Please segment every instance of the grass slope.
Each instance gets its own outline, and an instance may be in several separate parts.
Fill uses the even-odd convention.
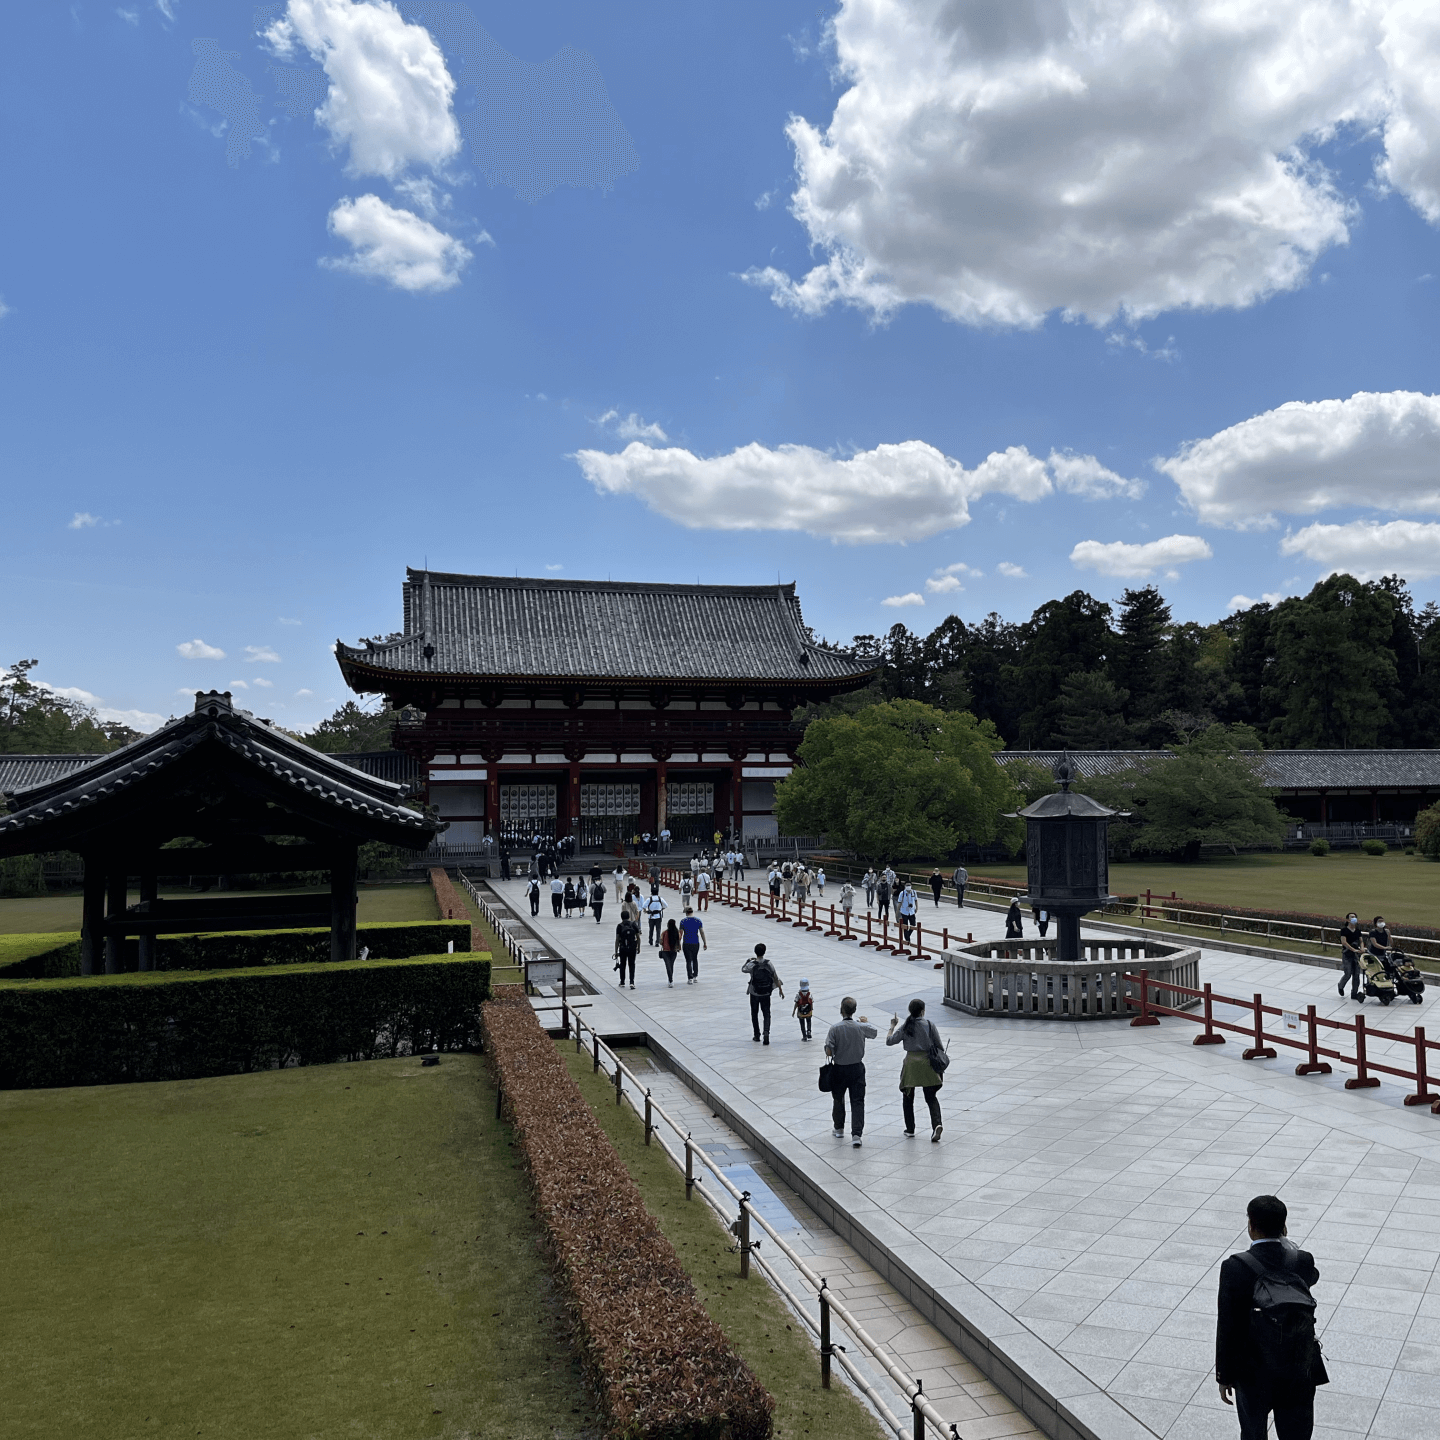
[[[9,1440],[67,1440],[76,1435],[376,1440],[404,1437],[573,1437],[593,1433],[594,1420],[536,1244],[534,1221],[505,1127],[494,1122],[494,1092],[478,1057],[447,1055],[431,1069],[410,1058],[184,1082],[0,1094],[0,1225],[6,1237],[6,1284],[0,1288],[0,1339],[6,1358],[4,1431]]]
[[[879,1440],[884,1433],[876,1420],[838,1378],[830,1391],[821,1388],[818,1351],[808,1332],[756,1270],[747,1282],[739,1278],[737,1256],[729,1252],[730,1238],[705,1200],[685,1200],[683,1177],[658,1146],[645,1147],[642,1122],[627,1106],[615,1106],[613,1085],[594,1073],[588,1053],[576,1054],[573,1041],[556,1043],[567,1065],[642,1192],[647,1207],[657,1219],[697,1287],[702,1303],[777,1402],[774,1417],[775,1440],[795,1440],[806,1435],[832,1440]]]
[[[1426,859],[1394,852],[1384,857],[1371,857],[1355,852],[1335,852],[1322,858],[1304,854],[1269,854],[1208,858],[1191,866],[1158,862],[1120,862],[1110,866],[1110,887],[1117,894],[1143,894],[1146,889],[1168,896],[1172,890],[1185,899],[1226,905],[1300,911],[1336,917],[1353,908],[1367,924],[1375,914],[1383,914],[1394,928],[1407,923],[1429,925],[1440,923],[1440,866]],[[1024,864],[974,866],[971,875],[1025,882]]]
[[[0,935],[40,932],[79,932],[82,916],[82,897],[76,892],[38,897],[0,899]],[[363,885],[359,891],[358,920],[360,924],[412,920],[433,920],[439,918],[433,892],[428,884]],[[195,899],[201,892],[186,890],[162,890],[161,895]],[[127,903],[138,903],[139,891],[131,891]],[[285,894],[302,893],[292,889],[274,892]],[[242,894],[267,893],[258,891],[228,892]]]

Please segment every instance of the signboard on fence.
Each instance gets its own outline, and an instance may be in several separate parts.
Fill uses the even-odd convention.
[[[1286,1032],[1298,1034],[1301,1029],[1301,1018],[1297,1012],[1282,1011],[1282,1027]]]

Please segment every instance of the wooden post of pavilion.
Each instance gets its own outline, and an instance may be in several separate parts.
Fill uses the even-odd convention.
[[[356,919],[358,870],[356,845],[351,843],[337,850],[331,870],[331,960],[337,962],[356,959]]]
[[[105,911],[107,920],[119,919],[125,912],[127,897],[127,876],[124,861],[112,856],[106,875],[105,892],[106,898]],[[121,969],[123,938],[118,933],[106,933],[103,946],[104,974],[117,974]]]
[[[84,869],[81,952],[81,975],[94,975],[98,964],[103,965],[102,945],[105,902],[105,875],[103,865],[98,854],[92,851],[84,855]]]
[[[142,933],[137,936],[138,954],[138,968],[141,972],[155,970],[156,950],[156,936],[153,931],[148,933]],[[158,885],[158,877],[154,869],[148,869],[140,875],[140,902],[145,903],[153,902],[157,899]]]

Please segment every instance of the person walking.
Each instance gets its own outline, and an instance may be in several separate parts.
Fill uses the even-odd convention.
[[[1023,938],[1023,919],[1018,898],[1012,898],[1006,917],[1006,926],[1005,939],[1011,939]]]
[[[660,830],[660,837],[661,853],[667,855],[671,853],[671,832],[667,825]]]
[[[1265,1440],[1269,1416],[1273,1411],[1276,1440],[1312,1440],[1316,1386],[1330,1383],[1314,1326],[1315,1302],[1310,1289],[1320,1280],[1314,1257],[1287,1238],[1287,1206],[1276,1196],[1264,1195],[1253,1198],[1247,1206],[1248,1250],[1231,1255],[1222,1264],[1219,1276],[1215,1376],[1223,1404],[1236,1406],[1242,1440]]]
[[[957,893],[957,904],[959,908],[964,908],[964,894],[968,879],[968,871],[962,866],[957,865],[951,878]]]
[[[809,989],[808,979],[801,978],[800,987],[792,1007],[792,1013],[799,1021],[802,1041],[812,1040],[813,997]]]
[[[872,866],[866,872],[862,880],[861,885],[866,897],[867,910],[874,908],[878,883],[878,878]]]
[[[673,973],[675,960],[681,949],[681,934],[675,920],[673,918],[666,923],[659,947],[659,956],[665,966],[668,984],[673,987]]]
[[[539,879],[533,875],[527,883],[526,892],[530,905],[531,917],[538,916],[540,904],[541,890]]]
[[[882,875],[876,888],[877,910],[877,918],[888,920],[892,894],[890,882]]]
[[[707,870],[702,867],[696,879],[696,910],[708,910],[711,884],[711,878]]]
[[[929,883],[934,900],[934,904],[937,909],[940,905],[944,886],[944,878],[939,868],[935,866],[929,879]]]
[[[772,863],[767,876],[769,892],[772,898],[778,900],[781,896],[781,888],[782,880],[780,870]]]
[[[937,1096],[944,1078],[935,1071],[929,1057],[932,1048],[941,1048],[941,1040],[938,1030],[925,1016],[925,1002],[917,997],[909,1002],[907,1019],[903,1024],[892,1014],[886,1045],[902,1044],[905,1052],[900,1081],[905,1136],[914,1137],[915,1131],[914,1090],[918,1087],[922,1089],[929,1113],[932,1143],[939,1143],[943,1129],[941,1112]]]
[[[908,945],[917,920],[918,898],[916,891],[907,883],[899,894],[896,907],[902,934],[902,945]]]
[[[818,899],[823,900],[826,876],[822,865],[816,869],[814,880]]]
[[[847,934],[849,929],[851,913],[853,909],[855,894],[854,886],[847,881],[842,887],[840,893],[840,906],[845,919]]]
[[[589,898],[590,906],[597,924],[601,923],[602,915],[606,893],[606,888],[601,880],[596,879],[589,887]]]
[[[557,874],[551,878],[550,883],[552,910],[554,918],[560,918],[565,899],[565,883]]]
[[[857,1001],[846,995],[840,1004],[841,1020],[829,1028],[824,1045],[825,1052],[832,1062],[832,1135],[839,1140],[845,1135],[846,1101],[848,1095],[853,1149],[861,1148],[865,1121],[865,1092],[866,1086],[864,1057],[866,1040],[876,1038],[879,1032],[863,1016],[856,1020]]]
[[[1042,939],[1046,936],[1050,919],[1047,909],[1042,908],[1037,904],[1032,902],[1032,917],[1036,924],[1039,935]]]
[[[573,913],[576,902],[576,890],[572,879],[567,877],[564,883],[563,894],[563,905],[566,918],[570,918]]]
[[[1350,999],[1364,1001],[1364,983],[1362,967],[1363,935],[1356,913],[1349,913],[1340,932],[1342,971],[1337,991],[1343,998],[1347,980],[1350,985]]]
[[[754,955],[743,964],[741,970],[750,976],[747,990],[750,1006],[754,1042],[762,1042],[761,1018],[763,1014],[763,1045],[770,1045],[771,997],[774,991],[784,998],[783,985],[771,962],[766,957],[766,945],[757,942]]]
[[[702,948],[709,948],[705,937],[703,924],[694,914],[691,908],[687,906],[680,924],[681,946],[685,959],[687,985],[698,982],[698,956]]]
[[[630,988],[635,988],[635,968],[640,940],[640,932],[638,924],[626,915],[616,927],[614,957],[616,961],[615,967],[620,977],[618,983],[622,988],[626,982],[626,972],[628,966],[629,982]]]
[[[648,922],[647,942],[653,946],[659,946],[662,921],[666,907],[664,899],[656,892],[652,892],[644,907]]]

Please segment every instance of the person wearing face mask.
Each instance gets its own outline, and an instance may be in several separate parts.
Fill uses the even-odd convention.
[[[1361,968],[1361,959],[1363,947],[1363,934],[1356,914],[1349,913],[1340,933],[1342,972],[1337,991],[1343,998],[1347,981],[1350,985],[1350,998],[1363,1001],[1363,984]]]

